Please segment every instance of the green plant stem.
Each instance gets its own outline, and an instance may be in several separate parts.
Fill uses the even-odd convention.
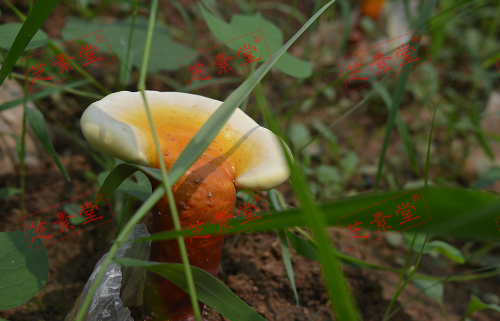
[[[154,29],[158,0],[153,0],[152,2],[147,35],[144,51],[143,61],[142,61],[140,77],[138,88],[141,92],[142,96],[148,116],[148,118],[153,135],[158,159],[160,165],[163,181],[162,183],[167,194],[170,209],[174,226],[176,231],[181,231],[181,228],[172,190],[167,173],[166,167],[163,158],[152,115],[147,102],[147,98],[145,94],[145,82]],[[182,236],[176,237],[178,244],[188,287],[191,302],[194,314],[197,321],[201,321],[201,315],[199,307],[192,273],[185,243]]]
[[[399,286],[401,279],[402,281],[403,273],[401,273],[400,279],[399,279],[397,287],[396,286],[397,290],[394,294],[384,316],[383,321],[387,320],[388,313],[389,313],[392,306],[396,300],[397,298],[404,289],[411,279],[415,273],[418,267],[423,253],[424,247],[427,241],[428,235],[429,234],[427,234],[422,246],[422,248],[419,254],[418,260],[416,264],[413,268],[410,274],[404,284],[400,287]],[[408,255],[405,264],[405,268],[402,270],[406,270],[407,265],[409,261],[409,255],[412,251],[414,242],[416,238],[417,234],[415,234],[412,243],[408,252]]]
[[[428,183],[428,173],[430,157],[430,149],[432,136],[434,123],[437,109],[444,95],[450,86],[454,79],[454,77],[450,82],[445,90],[441,96],[434,110],[433,117],[431,124],[431,128],[428,141],[427,152],[426,160],[425,173],[425,182],[424,187],[427,187]]]
[[[137,6],[138,0],[134,0],[134,4],[133,8],[131,26],[130,30],[129,35],[127,50],[125,61],[125,63],[122,69],[123,71],[121,74],[121,85],[119,82],[118,91],[121,91],[125,89],[126,83],[128,76],[129,71],[128,67],[129,65],[130,53],[132,44],[135,21],[137,14]]]
[[[72,88],[69,88],[57,85],[53,85],[53,86],[58,87],[62,90],[66,92],[72,93],[76,95],[87,97],[95,99],[99,99],[99,100],[103,98],[103,97],[104,96],[91,93],[85,91]],[[26,76],[13,72],[11,72],[12,77],[16,79],[25,80],[26,80]],[[38,80],[36,81],[41,83],[39,84],[45,84],[49,85],[50,83],[43,80]]]
[[[21,215],[24,216],[25,214],[25,148],[26,126],[26,121],[27,123],[26,114],[28,90],[28,83],[25,83],[24,90],[23,112],[22,125],[21,143],[20,150],[20,187],[21,191],[20,196],[20,205]]]

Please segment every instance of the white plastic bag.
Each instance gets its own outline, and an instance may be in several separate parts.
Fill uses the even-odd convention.
[[[138,306],[142,304],[142,294],[146,275],[146,271],[142,269],[134,267],[127,267],[122,270],[121,266],[116,263],[112,263],[107,267],[105,275],[102,279],[87,313],[83,319],[85,321],[134,321],[130,314],[130,310],[124,306],[124,301],[127,306]],[[127,240],[127,242],[120,247],[114,257],[128,257],[143,260],[148,260],[150,250],[151,242],[131,244],[130,242],[136,239],[151,236],[144,224],[137,224]],[[99,272],[108,254],[107,252],[97,263],[81,294],[76,301],[71,310],[64,321],[73,321],[93,284],[96,276]],[[126,278],[122,281],[122,275]]]

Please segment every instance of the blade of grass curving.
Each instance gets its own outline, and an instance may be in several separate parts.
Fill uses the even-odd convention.
[[[48,97],[57,92],[60,92],[62,88],[69,88],[78,87],[88,83],[88,80],[82,80],[77,82],[59,87],[45,89],[27,97],[27,101],[36,101]],[[24,98],[20,98],[6,102],[0,105],[0,112],[19,105],[23,103]]]
[[[406,150],[408,154],[409,159],[413,169],[418,176],[420,173],[412,145],[410,135],[406,126],[403,120],[399,111],[397,111],[395,122],[397,128]],[[373,83],[374,87],[378,92],[380,96],[383,100],[389,110],[390,110],[392,102],[391,98],[387,89],[379,82]]]
[[[245,321],[266,321],[263,317],[242,300],[216,278],[209,273],[195,266],[190,266],[191,273],[194,277],[196,291],[199,295],[200,301],[213,308],[226,318],[230,320]],[[168,263],[150,262],[127,258],[116,258],[114,261],[120,265],[141,267],[168,279],[182,289],[191,295],[193,294],[187,285],[187,281],[183,272],[183,265],[176,263]]]
[[[351,24],[350,20],[351,16],[351,9],[349,3],[345,0],[341,0],[343,1],[339,1],[343,23],[343,34],[341,44],[337,52],[337,56],[338,56],[342,53],[345,48],[347,44],[348,37],[351,31]]]
[[[201,155],[205,151],[235,110],[246,98],[257,84],[267,73],[270,69],[283,54],[310,25],[316,20],[318,16],[326,10],[335,0],[332,0],[324,6],[306,22],[298,32],[285,44],[275,53],[273,54],[271,59],[261,66],[241,85],[237,88],[211,116],[198,131],[182,152],[172,167],[170,173],[173,185],[184,174]]]
[[[4,199],[3,198],[19,194],[21,191],[20,189],[11,187],[0,188],[0,199]]]
[[[288,242],[284,230],[280,230],[276,231],[280,241],[282,252],[283,261],[287,272],[288,277],[290,281],[291,285],[295,298],[296,302],[296,306],[299,307],[300,306],[299,299],[296,287],[293,268],[290,255],[290,251],[288,246]]]
[[[92,98],[98,99],[99,100],[103,98],[103,96],[89,92],[71,88],[76,86],[73,84],[68,84],[61,86],[57,84],[52,84],[53,88],[59,88],[60,90],[76,94],[77,95]],[[10,75],[13,78],[19,79],[24,81],[26,80],[25,75],[18,74],[14,72],[11,72]],[[41,85],[50,85],[50,83],[42,80],[38,80]],[[78,85],[80,85],[79,82]],[[48,89],[43,90],[44,91]]]
[[[408,268],[409,263],[414,244],[417,237],[417,234],[415,233],[406,257],[405,262],[400,274],[397,285],[396,286],[396,291],[394,292],[390,302],[387,308],[382,321],[385,321],[395,301],[396,301],[399,294],[398,291],[400,287],[400,285],[406,272]],[[422,252],[423,250],[423,246],[421,250]]]
[[[281,247],[282,251],[282,257],[287,273],[296,301],[296,307],[300,306],[295,280],[289,248],[287,238],[284,230],[283,229],[279,230],[275,230],[280,240]],[[268,196],[271,203],[277,211],[281,211],[287,208],[283,198],[279,192],[273,189],[268,192]]]
[[[412,269],[410,274],[404,284],[398,289],[400,281],[401,281],[403,275],[402,273],[399,282],[398,280],[397,290],[394,295],[391,301],[382,321],[386,321],[390,309],[397,298],[411,280],[411,279],[415,273],[418,267],[423,253],[423,249],[424,247],[421,248],[417,262],[413,268]],[[404,266],[403,271],[406,271],[406,267],[408,262],[409,256],[408,254],[405,264],[405,268]],[[425,239],[424,244],[424,246],[427,240],[428,236],[429,235],[426,235],[426,239]],[[412,242],[412,247],[416,237],[416,233],[415,236]],[[409,248],[409,254],[412,250],[412,248]]]
[[[35,134],[39,140],[50,154],[60,171],[65,176],[68,181],[72,181],[71,180],[67,172],[62,165],[58,156],[51,142],[46,130],[45,123],[43,115],[40,111],[35,109],[25,108],[26,117]]]
[[[38,0],[33,8],[24,22],[9,51],[4,61],[0,70],[0,85],[1,85],[23,52],[26,47],[44,22],[59,2],[61,0]]]
[[[428,179],[428,173],[430,156],[431,138],[432,140],[433,127],[435,119],[437,109],[444,95],[450,86],[454,79],[453,77],[452,79],[443,93],[440,98],[434,110],[433,117],[431,124],[431,127],[428,142],[426,159],[425,174],[425,185],[423,186],[427,187]]]
[[[441,188],[430,187],[421,190],[427,207],[431,212],[431,220],[410,228],[412,232],[423,232],[435,235],[442,235],[470,239],[494,240],[499,238],[499,232],[495,221],[500,211],[500,199],[497,195],[481,192],[455,188]],[[405,191],[398,190],[384,193],[351,197],[318,205],[321,210],[326,213],[325,218],[329,226],[338,226],[338,218],[398,196]],[[254,232],[269,231],[297,226],[307,226],[308,222],[301,215],[302,208],[292,208],[281,212],[271,210],[271,214],[262,212],[262,221],[270,221],[253,227],[249,231]],[[203,228],[199,235],[205,235],[205,228],[210,233],[218,232],[218,227],[214,225],[211,232],[209,226]],[[241,224],[245,219],[233,219],[231,223]],[[365,227],[376,231],[377,227],[373,225]],[[156,234],[150,237],[155,238]]]
[[[160,146],[153,119],[147,100],[146,93],[145,95],[146,86],[145,82],[146,78],[150,52],[151,48],[157,9],[158,5],[158,0],[153,0],[152,3],[150,16],[148,24],[148,35],[146,39],[138,89],[140,90],[147,114],[150,126],[154,139],[156,151],[160,166],[162,177],[162,183],[167,195],[170,210],[175,230],[181,232],[181,228],[175,201],[170,181],[167,172],[165,163],[163,160],[163,154]],[[196,293],[193,276],[191,271],[187,252],[186,245],[182,236],[178,236],[177,239],[180,254],[183,265],[193,311],[196,321],[202,321],[201,314]]]
[[[193,23],[189,15],[184,7],[176,0],[169,0],[172,5],[177,9],[185,21],[188,26],[191,38],[190,43],[190,47],[194,48],[196,44],[196,31],[195,31]]]
[[[386,125],[386,129],[383,141],[382,148],[379,159],[375,185],[375,192],[377,192],[379,187],[385,156],[396,117],[396,114],[401,103],[407,80],[413,68],[409,70],[401,73],[395,89],[388,118]],[[437,0],[427,0],[422,4],[422,8],[419,14],[417,25],[422,27],[421,31],[422,35],[425,33],[425,27],[424,23],[428,20],[436,4]],[[418,51],[419,43],[415,46]]]
[[[484,151],[492,161],[496,158],[495,157],[485,138],[483,130],[482,130],[478,114],[478,112],[474,105],[472,105],[469,112],[471,121],[476,130],[474,131],[477,139],[480,145]]]
[[[137,8],[138,0],[134,0],[132,13],[131,28],[130,26],[129,36],[125,61],[120,71],[121,79],[118,86],[120,91],[124,90],[125,88],[129,73],[129,64],[131,48],[132,44],[135,21],[137,14]]]

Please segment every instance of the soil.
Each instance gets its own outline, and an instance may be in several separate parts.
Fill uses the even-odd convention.
[[[331,313],[319,266],[316,262],[305,258],[292,251],[292,260],[300,304],[298,308],[281,257],[281,247],[276,234],[270,233],[239,234],[228,237],[225,241],[220,270],[218,278],[238,296],[268,320],[335,320]],[[50,263],[49,278],[45,286],[33,299],[13,309],[0,311],[0,316],[10,321],[37,321],[41,320],[62,321],[82,290],[97,261],[111,247],[110,238],[116,233],[116,225],[114,221],[46,246]],[[33,213],[95,189],[94,185],[84,176],[84,170],[91,170],[91,160],[82,154],[75,154],[60,158],[72,179],[72,183],[66,182],[49,156],[43,159],[39,168],[27,168],[27,213]],[[344,267],[344,271],[364,321],[377,321],[382,319],[397,282],[398,274],[349,267]],[[473,287],[494,293],[498,290],[493,283],[486,280],[476,280],[447,287],[445,294],[445,305],[449,312],[450,320],[457,320],[466,307],[459,302],[468,302],[468,295]],[[438,306],[433,300],[421,295],[390,319],[397,321],[412,321],[443,320]],[[392,249],[382,242],[376,242],[374,247],[348,254],[371,262],[394,267],[398,267],[390,258],[405,256],[405,251]],[[21,231],[20,221],[19,196],[13,196],[0,201],[0,225],[3,231]],[[423,258],[419,273],[434,275],[436,262],[429,258]],[[206,320],[213,321],[227,320],[206,306],[203,313]],[[17,185],[18,176],[0,176],[0,187]],[[409,284],[398,300],[402,303],[418,292]],[[494,320],[486,313],[478,312],[473,315],[476,321]],[[450,275],[462,272],[457,268],[447,268],[439,271],[439,275]],[[139,309],[131,307],[135,320],[141,320]],[[151,231],[151,218],[149,214],[143,221]],[[329,230],[334,239],[339,240],[337,231],[333,228]],[[343,251],[347,252],[340,241],[335,244]],[[282,192],[289,188],[285,185]]]

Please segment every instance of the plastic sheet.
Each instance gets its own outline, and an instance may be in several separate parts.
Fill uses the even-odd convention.
[[[101,281],[87,313],[83,319],[85,321],[134,321],[130,314],[130,310],[124,306],[124,301],[127,306],[138,306],[142,304],[142,290],[144,286],[146,271],[138,268],[127,267],[122,270],[121,266],[116,263],[112,263],[107,267],[105,275]],[[136,239],[151,236],[144,224],[139,224],[135,226],[126,243],[121,246],[114,257],[127,257],[145,260],[149,259],[150,243],[143,243],[131,244],[130,242]],[[71,321],[76,319],[76,316],[88,293],[108,254],[107,252],[97,263],[93,271],[82,292],[76,301],[70,312],[65,319],[65,321]],[[125,275],[123,282],[121,276]],[[123,292],[120,298],[120,291]]]

